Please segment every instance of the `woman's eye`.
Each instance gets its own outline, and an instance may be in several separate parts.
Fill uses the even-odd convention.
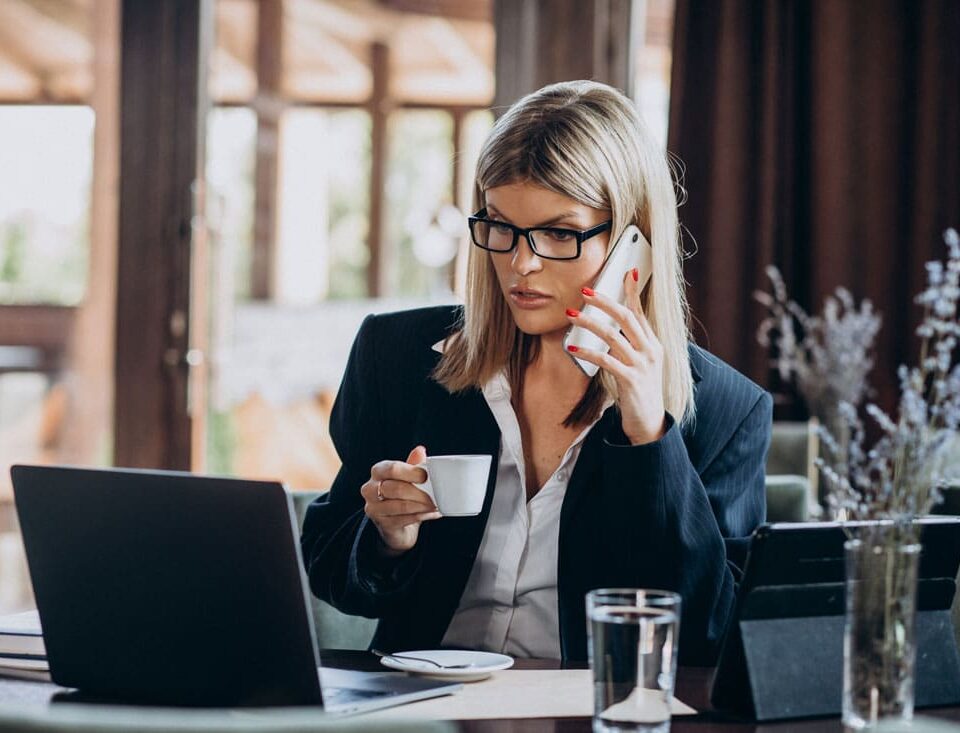
[[[496,233],[501,234],[506,234],[511,233],[512,229],[509,225],[496,222],[491,222],[493,228]]]
[[[572,239],[574,235],[571,231],[560,229],[552,229],[547,231],[548,236],[555,241],[562,242]]]

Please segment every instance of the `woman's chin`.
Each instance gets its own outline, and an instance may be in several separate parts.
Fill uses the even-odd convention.
[[[561,337],[570,326],[569,322],[564,318],[559,320],[555,317],[551,317],[547,314],[533,314],[526,312],[514,313],[514,318],[517,328],[526,335],[548,337],[556,335]]]

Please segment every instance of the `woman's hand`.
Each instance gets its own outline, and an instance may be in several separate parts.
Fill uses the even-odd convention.
[[[415,486],[414,482],[421,483],[427,479],[426,471],[416,466],[427,458],[424,446],[417,446],[411,451],[406,462],[386,460],[379,462],[372,467],[370,480],[361,486],[361,494],[366,502],[364,511],[377,528],[389,554],[398,555],[410,550],[417,541],[420,525],[424,521],[440,518],[440,514],[430,496]]]
[[[571,323],[582,326],[596,334],[610,345],[610,351],[604,354],[594,350],[570,347],[577,357],[597,365],[612,375],[616,381],[619,393],[618,403],[622,418],[623,431],[632,444],[637,445],[652,442],[662,437],[665,431],[666,415],[663,399],[663,348],[653,331],[641,307],[638,274],[636,269],[627,272],[625,279],[626,307],[588,288],[582,289],[586,305],[594,305],[611,316],[619,327],[603,325],[596,320],[571,309],[566,312]]]

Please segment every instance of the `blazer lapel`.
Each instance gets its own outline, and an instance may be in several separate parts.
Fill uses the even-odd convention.
[[[604,435],[619,428],[619,413],[616,406],[611,406],[604,413],[601,418],[586,437],[568,484],[561,510],[559,533],[562,547],[565,529],[576,514],[576,507],[589,490],[592,480],[597,478],[602,469],[600,465],[600,454]]]
[[[425,390],[415,429],[416,441],[425,446],[429,455],[485,454],[491,456],[491,465],[482,512],[474,517],[452,517],[426,523],[420,528],[425,550],[421,577],[436,595],[432,608],[423,611],[432,616],[430,628],[439,629],[440,636],[434,641],[438,645],[458,605],[482,540],[493,499],[500,449],[500,431],[481,392],[475,389],[459,394],[450,394],[441,385],[431,382]]]
[[[481,392],[475,388],[462,393],[450,394],[443,386],[431,381],[423,393],[414,433],[418,442],[426,447],[428,455],[458,455],[473,454],[490,455],[492,459],[483,513],[472,520],[481,518],[485,521],[494,488],[501,438],[499,428]]]

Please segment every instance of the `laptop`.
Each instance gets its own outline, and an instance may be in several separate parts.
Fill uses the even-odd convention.
[[[197,476],[189,473],[136,470],[102,470],[18,465],[11,468],[16,505],[53,682],[93,698],[149,704],[217,707],[318,705],[334,713],[356,713],[452,693],[463,685],[391,672],[374,673],[321,668],[292,502],[280,483]]]

